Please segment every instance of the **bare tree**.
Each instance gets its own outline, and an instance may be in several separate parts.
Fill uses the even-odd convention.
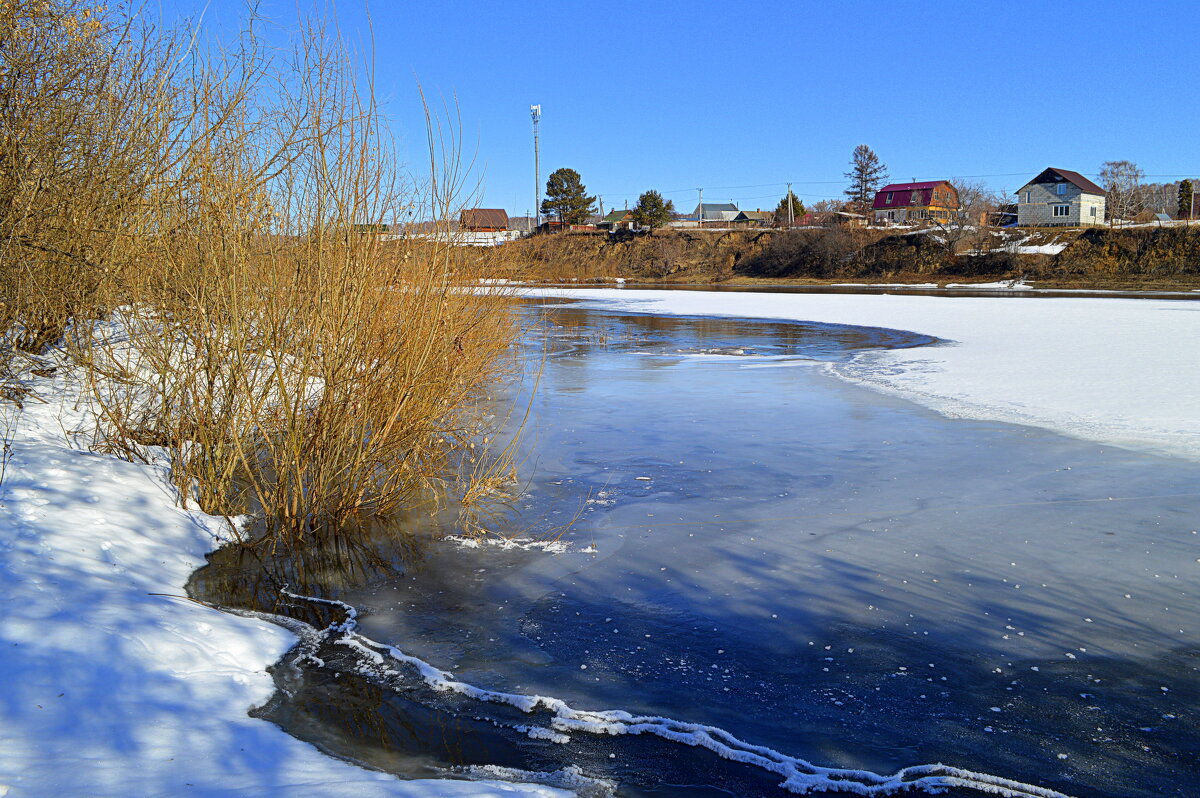
[[[1173,216],[1177,215],[1180,183],[1175,181],[1168,183],[1152,183],[1144,186],[1143,197],[1143,205],[1146,211]]]
[[[946,217],[932,219],[949,254],[957,254],[964,249],[984,251],[990,247],[991,233],[987,230],[989,218],[1003,203],[1003,197],[980,180],[953,180],[952,184],[957,192],[958,208]]]
[[[1133,162],[1126,160],[1104,162],[1099,175],[1101,184],[1106,190],[1106,214],[1111,223],[1133,219],[1145,208],[1142,183],[1144,172]]]
[[[888,178],[887,168],[869,146],[860,143],[853,151],[850,171],[844,174],[851,181],[849,186],[844,192],[857,212],[865,212],[870,206],[878,189]]]
[[[809,209],[812,212],[832,212],[843,211],[848,207],[845,201],[834,199],[822,199],[813,204]]]

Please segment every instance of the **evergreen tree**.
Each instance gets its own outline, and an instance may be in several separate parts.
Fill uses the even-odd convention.
[[[888,178],[887,168],[867,145],[861,144],[854,149],[851,162],[851,170],[844,175],[851,180],[850,186],[844,192],[849,199],[850,204],[859,212],[865,212],[870,207],[879,188]]]
[[[790,221],[795,222],[805,215],[806,211],[805,207],[795,194],[789,191],[788,195],[781,199],[774,211],[774,217],[776,225],[786,225],[789,221],[788,208],[790,200],[791,210],[791,217]]]
[[[1186,179],[1180,182],[1178,190],[1178,207],[1177,218],[1184,219],[1191,219],[1193,214],[1194,192],[1193,181]]]
[[[554,171],[549,177],[546,184],[545,198],[541,206],[541,213],[548,216],[555,216],[564,224],[568,225],[585,223],[588,216],[594,212],[596,197],[587,195],[579,173],[569,168],[561,168]]]
[[[664,225],[671,220],[674,209],[673,200],[664,200],[660,192],[649,190],[640,195],[637,204],[632,211],[633,220],[640,226],[647,227],[651,229]]]

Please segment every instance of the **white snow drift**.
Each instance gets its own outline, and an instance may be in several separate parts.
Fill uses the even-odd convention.
[[[246,712],[272,695],[274,683],[265,670],[294,642],[293,635],[265,622],[223,614],[181,598],[186,580],[227,530],[222,520],[180,509],[164,468],[131,463],[71,448],[65,434],[81,423],[73,387],[61,378],[37,384],[42,401],[29,400],[12,433],[12,456],[0,494],[0,796],[19,798],[74,796],[276,796],[301,797],[569,795],[563,791],[527,785],[457,781],[404,781],[337,761]]]

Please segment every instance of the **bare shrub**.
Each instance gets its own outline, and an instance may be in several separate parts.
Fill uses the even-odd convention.
[[[0,5],[0,47],[32,64],[33,79],[7,61],[0,91],[0,233],[0,277],[9,328],[22,332],[22,346],[41,347],[73,329],[73,352],[87,368],[97,415],[96,446],[131,457],[146,456],[150,445],[166,447],[180,491],[214,513],[260,515],[272,540],[296,541],[439,496],[455,479],[498,473],[480,460],[476,443],[488,434],[488,387],[503,374],[514,331],[505,296],[464,290],[477,277],[458,249],[434,242],[391,241],[366,230],[417,206],[428,219],[449,219],[460,182],[453,129],[430,117],[430,171],[418,187],[403,178],[369,86],[358,82],[350,55],[318,20],[302,23],[295,53],[273,56],[246,29],[236,53],[196,46],[181,71],[180,49],[192,46],[187,35],[157,32],[75,0],[33,0]],[[490,488],[452,488],[450,496],[482,499]],[[65,20],[74,20],[80,41],[58,36]]]
[[[737,272],[751,276],[762,277],[799,277],[826,278],[841,275],[849,270],[852,257],[870,239],[867,234],[840,227],[826,229],[792,230],[775,235],[758,254],[744,259],[738,264]]]

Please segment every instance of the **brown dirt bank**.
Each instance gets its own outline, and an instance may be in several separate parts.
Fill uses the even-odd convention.
[[[700,231],[661,230],[642,235],[591,233],[544,235],[510,243],[480,254],[486,273],[513,280],[606,282],[617,278],[650,283],[825,284],[840,282],[939,283],[1025,279],[1042,287],[1126,290],[1200,289],[1200,225],[1186,227],[1105,228],[985,231],[952,243],[936,230],[919,235],[855,229]],[[1066,245],[1058,254],[1029,252],[1030,247]]]

